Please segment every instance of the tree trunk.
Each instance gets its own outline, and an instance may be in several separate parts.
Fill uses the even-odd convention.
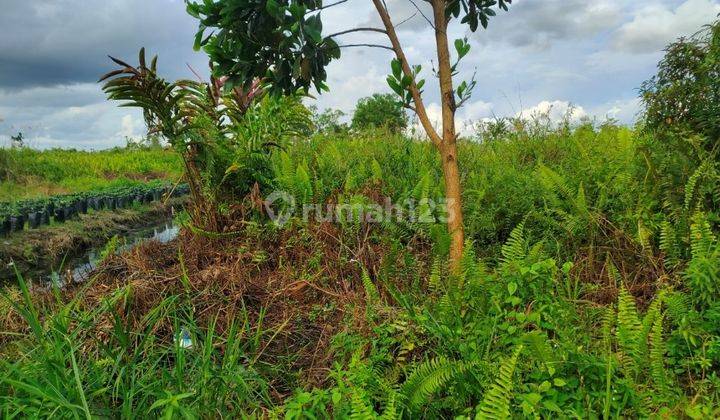
[[[447,214],[447,226],[451,241],[449,259],[451,271],[455,274],[460,273],[464,242],[464,236],[460,179],[457,158],[455,119],[456,106],[452,78],[452,73],[447,33],[447,25],[448,21],[445,15],[446,0],[434,0],[432,4],[434,15],[435,34],[438,60],[438,72],[440,84],[442,112],[442,143],[439,147],[442,163],[445,187]]]
[[[464,236],[460,180],[457,158],[456,134],[454,121],[456,106],[454,96],[450,55],[446,30],[448,21],[445,16],[445,9],[447,0],[431,0],[434,13],[434,24],[437,49],[442,108],[442,121],[443,125],[442,136],[436,132],[428,116],[422,100],[421,93],[416,84],[410,67],[407,61],[387,10],[382,0],[372,0],[384,25],[393,49],[405,75],[412,80],[409,88],[415,106],[414,110],[431,141],[437,148],[441,156],[446,198],[447,219],[447,226],[451,241],[449,258],[451,271],[456,274],[460,273],[464,242]]]
[[[445,188],[445,193],[447,213],[447,226],[451,241],[449,256],[450,268],[453,273],[459,274],[461,267],[461,262],[463,253],[464,235],[460,178],[457,160],[457,148],[454,141],[451,143],[447,143],[442,146],[441,154]]]

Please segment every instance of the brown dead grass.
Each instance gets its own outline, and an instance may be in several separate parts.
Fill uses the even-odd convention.
[[[326,223],[299,229],[287,229],[271,234],[246,226],[238,236],[230,238],[210,238],[184,231],[176,241],[165,244],[148,242],[124,254],[112,257],[104,263],[91,287],[83,292],[83,306],[96,307],[120,288],[130,288],[129,298],[115,308],[133,331],[142,331],[144,317],[164,299],[171,296],[183,296],[189,300],[184,305],[192,310],[194,318],[202,328],[216,321],[216,333],[223,334],[233,320],[241,322],[241,315],[246,309],[252,326],[260,324],[265,332],[258,356],[261,363],[284,366],[297,372],[308,385],[320,385],[325,381],[333,359],[330,339],[343,329],[351,329],[355,332],[367,332],[364,315],[365,299],[361,278],[363,266],[374,276],[385,253],[380,244],[371,240],[370,225],[363,226],[357,236],[344,239],[337,227]],[[154,333],[167,341],[172,338],[172,320],[164,319],[156,325]],[[94,335],[99,341],[108,340],[112,326],[110,318],[100,321]],[[278,393],[291,392],[280,383],[274,385]]]
[[[589,245],[580,249],[576,256],[572,274],[579,277],[585,288],[585,294],[583,298],[596,304],[605,305],[616,302],[620,287],[624,284],[630,294],[634,296],[638,305],[642,308],[646,307],[651,302],[658,290],[670,278],[665,270],[662,258],[653,254],[643,247],[634,239],[621,230],[614,227],[607,220],[601,220],[600,231],[603,236],[601,241],[602,245]],[[616,274],[612,267],[616,269]]]

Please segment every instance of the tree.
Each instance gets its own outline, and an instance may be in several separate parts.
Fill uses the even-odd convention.
[[[641,96],[646,108],[645,117],[648,128],[674,131],[686,130],[706,136],[705,148],[709,151],[715,149],[720,138],[720,21],[707,26],[690,38],[682,38],[668,46],[664,57],[658,66],[658,74],[642,84]]]
[[[325,5],[319,0],[205,0],[188,3],[188,12],[200,21],[195,47],[203,47],[210,57],[217,75],[227,75],[231,84],[245,82],[259,76],[267,83],[270,92],[288,93],[313,86],[319,91],[327,90],[325,68],[332,60],[340,58],[340,48],[364,46],[384,48],[393,52],[395,57],[391,63],[392,73],[388,78],[389,85],[401,98],[403,105],[415,112],[427,135],[440,153],[445,187],[448,232],[451,238],[450,255],[451,269],[457,273],[460,267],[464,241],[460,178],[456,146],[457,136],[454,120],[456,110],[469,99],[475,84],[474,80],[460,82],[455,89],[453,81],[459,62],[471,49],[466,39],[455,39],[456,58],[452,59],[449,45],[448,27],[451,21],[458,18],[473,32],[480,26],[486,28],[491,17],[496,15],[496,9],[507,11],[512,0],[424,0],[432,8],[432,17],[418,10],[435,32],[437,70],[442,112],[442,131],[438,134],[428,116],[422,94],[425,81],[419,78],[420,66],[411,66],[406,57],[384,0],[372,0],[384,28],[361,27],[349,29],[325,36],[322,35],[321,11],[348,2],[341,0]],[[391,46],[374,44],[339,44],[335,39],[349,33],[361,31],[383,33],[387,38]],[[215,31],[206,37],[205,32],[209,27]]]
[[[311,111],[315,132],[323,134],[335,134],[345,132],[348,130],[347,124],[340,121],[345,115],[345,113],[338,109],[328,108],[319,113],[317,106],[313,105],[307,108]]]
[[[376,94],[369,97],[362,98],[357,102],[355,111],[352,120],[352,128],[363,129],[373,127],[384,127],[395,133],[400,132],[407,127],[408,122],[403,107],[403,103],[397,100],[393,94]]]

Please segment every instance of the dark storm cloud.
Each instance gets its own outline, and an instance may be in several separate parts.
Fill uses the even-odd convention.
[[[159,67],[161,73],[169,78],[187,77],[191,74],[184,63],[189,62],[198,70],[204,72],[206,61],[202,54],[192,52],[192,45],[196,22],[186,14],[184,2],[176,0],[26,0],[4,2],[0,16],[0,26],[3,30],[0,39],[0,89],[19,89],[31,87],[93,82],[112,67],[107,54],[135,62],[139,48],[145,46],[149,52],[160,54]]]
[[[568,40],[575,41],[593,36],[603,31],[609,31],[622,20],[622,1],[600,0],[595,1],[579,0],[520,0],[513,3],[509,13],[500,13],[490,22],[491,30],[487,31],[479,30],[476,34],[477,39],[481,41],[504,41],[515,47],[526,47],[545,48],[554,42]]]

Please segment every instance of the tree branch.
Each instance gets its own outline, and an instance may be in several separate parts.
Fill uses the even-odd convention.
[[[434,24],[422,11],[419,7],[414,1],[415,0],[410,0],[410,1],[416,9],[430,25],[433,29],[436,29]]]
[[[333,7],[334,6],[347,2],[349,0],[339,0],[339,1],[327,5],[311,11],[309,12],[315,12]]]
[[[412,79],[409,88],[415,107],[415,111],[424,129],[429,137],[436,147],[440,148],[442,144],[442,139],[435,130],[428,116],[419,90],[417,87],[413,74],[407,60],[388,12],[381,2],[383,0],[372,0],[384,25],[396,56],[401,65],[404,75]]]
[[[412,14],[412,15],[395,25],[395,28],[397,28],[403,24],[411,20],[412,19],[416,16],[417,16],[417,12],[416,12]]]
[[[332,37],[346,34],[356,32],[366,31],[373,32],[377,32],[385,34],[387,34],[386,30],[378,28],[365,27],[361,27],[359,28],[355,28],[338,32],[329,35],[326,37]]]
[[[366,47],[379,48],[386,49],[394,52],[393,48],[388,46],[376,44],[368,44],[362,43],[364,44],[350,44],[340,45],[337,47],[341,48],[362,47]]]

